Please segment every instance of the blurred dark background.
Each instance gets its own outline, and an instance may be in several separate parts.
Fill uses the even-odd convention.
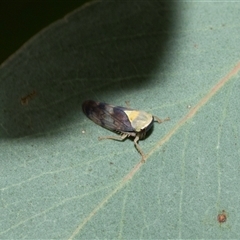
[[[33,36],[41,30],[47,26],[55,21],[64,17],[68,13],[81,6],[85,3],[91,0],[0,0],[0,65],[11,55],[23,45],[27,41]]]

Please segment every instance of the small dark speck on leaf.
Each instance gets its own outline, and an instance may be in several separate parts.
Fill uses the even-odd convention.
[[[32,92],[21,98],[21,104],[24,105],[28,105],[29,100],[33,99],[36,95],[37,94],[35,90],[32,91]]]
[[[219,215],[218,213],[217,219],[219,223],[223,223],[226,222],[227,218],[226,213],[223,209],[222,211]]]

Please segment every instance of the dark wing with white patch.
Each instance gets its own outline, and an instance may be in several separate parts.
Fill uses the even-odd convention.
[[[128,117],[124,111],[125,110],[130,110],[128,109],[123,107],[115,106],[110,105],[105,103],[93,101],[94,100],[86,100],[82,105],[82,109],[86,116],[94,122],[99,125],[103,127],[112,131],[127,132],[133,132],[134,130],[135,129],[131,126],[131,122],[129,121]]]

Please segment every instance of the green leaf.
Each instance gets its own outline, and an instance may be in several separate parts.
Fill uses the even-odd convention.
[[[2,110],[0,116],[1,135],[0,168],[0,211],[1,219],[0,237],[18,239],[22,238],[63,239],[115,239],[218,238],[231,239],[240,237],[238,227],[240,206],[239,201],[240,184],[239,167],[239,92],[240,88],[239,73],[239,3],[195,2],[123,1],[105,1],[90,3],[50,26],[31,39],[13,56],[0,67],[0,105]],[[90,121],[81,111],[81,104],[86,98],[118,105],[126,105],[149,112],[161,118],[170,117],[170,121],[155,125],[149,137],[139,143],[147,158],[145,163],[141,163],[141,157],[129,138],[123,142],[108,140],[98,141],[98,136],[115,135]],[[226,222],[219,223],[218,216],[221,212],[227,216]]]

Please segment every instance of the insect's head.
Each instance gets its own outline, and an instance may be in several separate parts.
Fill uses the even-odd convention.
[[[127,115],[131,124],[135,131],[138,135],[140,139],[144,139],[148,130],[152,127],[153,123],[153,116],[150,114],[143,111],[128,110],[130,111],[125,110],[125,112]]]

